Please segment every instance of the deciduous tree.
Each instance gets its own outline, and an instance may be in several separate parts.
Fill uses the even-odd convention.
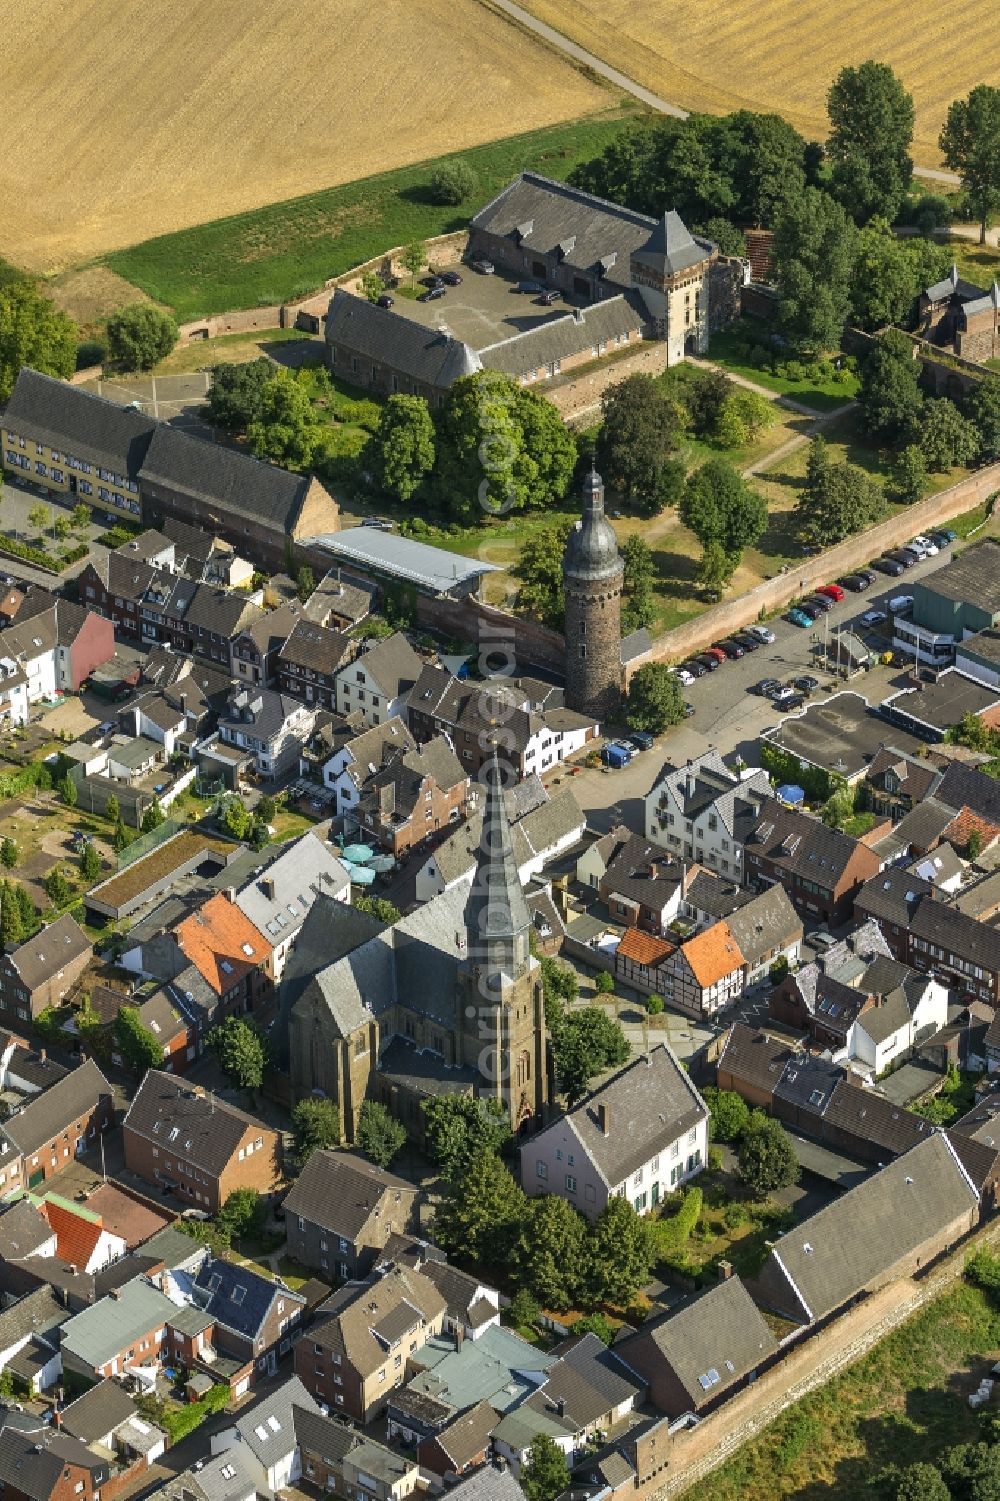
[[[292,1122],[297,1162],[300,1170],[314,1150],[337,1147],[341,1136],[339,1110],[332,1100],[306,1097],[296,1106],[292,1114]]]
[[[648,1221],[640,1216],[626,1198],[616,1195],[609,1199],[591,1232],[590,1259],[590,1289],[592,1301],[625,1308],[648,1281],[655,1254],[655,1245],[652,1228]]]
[[[308,391],[292,371],[280,368],[262,392],[258,415],[248,424],[246,432],[249,445],[256,456],[295,471],[308,470],[319,451],[324,434],[322,419],[313,407]]]
[[[276,365],[265,357],[243,363],[220,363],[211,368],[211,380],[206,407],[209,422],[236,433],[245,433],[251,424],[260,419],[265,393],[277,373]]]
[[[911,443],[902,449],[894,461],[892,475],[893,485],[897,498],[904,503],[909,504],[919,500],[925,491],[927,484],[927,463],[919,444]]]
[[[766,498],[744,479],[734,466],[720,458],[710,460],[688,477],[679,510],[680,518],[704,546],[717,541],[730,557],[738,557],[746,547],[757,541],[766,528],[768,515]]]
[[[54,377],[67,380],[75,370],[78,331],[72,320],[62,313],[28,281],[16,281],[0,287],[0,402],[7,402],[20,369],[25,366]]]
[[[527,1199],[505,1165],[494,1153],[487,1150],[475,1153],[460,1176],[449,1186],[438,1207],[435,1218],[435,1239],[449,1252],[489,1266],[502,1267],[506,1264],[525,1217]]]
[[[254,1025],[240,1018],[230,1017],[208,1034],[207,1045],[214,1052],[223,1071],[241,1088],[252,1091],[260,1088],[266,1063],[266,1049],[264,1040]]]
[[[148,1069],[161,1067],[163,1063],[163,1048],[155,1034],[141,1022],[139,1009],[131,1006],[121,1006],[112,1027],[115,1043],[126,1065],[139,1075],[143,1075]]]
[[[565,1017],[553,1039],[553,1053],[560,1087],[571,1107],[583,1096],[591,1079],[609,1067],[626,1062],[629,1056],[628,1042],[619,1023],[611,1019],[598,1007],[590,1006],[570,1013]]]
[[[549,1434],[540,1431],[534,1437],[528,1450],[527,1460],[521,1468],[519,1479],[521,1487],[528,1501],[554,1501],[570,1486],[570,1473],[566,1458]]]
[[[631,728],[657,734],[684,718],[684,702],[678,677],[664,663],[650,662],[640,667],[632,676],[629,686],[626,713],[627,722]]]
[[[381,1102],[366,1099],[362,1105],[359,1114],[357,1130],[357,1142],[361,1150],[379,1167],[387,1169],[406,1141],[406,1129],[395,1119]]]
[[[471,198],[477,189],[477,178],[471,167],[462,160],[445,162],[432,173],[430,186],[432,199],[436,204],[456,206]]]
[[[588,1228],[585,1220],[574,1207],[557,1194],[547,1194],[528,1200],[520,1234],[512,1252],[512,1260],[519,1283],[527,1287],[546,1310],[566,1310],[576,1303],[586,1282],[588,1257]]]
[[[738,1159],[740,1175],[756,1198],[763,1199],[769,1194],[796,1182],[799,1175],[799,1168],[790,1139],[779,1121],[755,1110],[741,1144]]]
[[[145,833],[151,832],[162,825],[165,821],[166,816],[158,798],[154,799],[142,814],[141,831]]]
[[[976,459],[979,449],[979,434],[973,423],[963,417],[956,405],[948,398],[930,399],[925,403],[919,422],[913,428],[913,438],[917,443],[931,472],[942,472],[957,465],[969,465]]]
[[[651,515],[660,510],[661,480],[663,469],[675,451],[679,434],[676,413],[657,381],[651,375],[639,373],[629,376],[611,386],[602,396],[602,424],[598,442],[598,460],[610,485]]]
[[[708,1086],[701,1092],[710,1112],[710,1134],[713,1141],[729,1143],[739,1140],[745,1132],[750,1122],[750,1109],[740,1095],[734,1091]]]
[[[843,327],[849,312],[851,283],[857,248],[857,229],[842,207],[824,191],[807,187],[802,194],[786,203],[776,224],[772,252],[773,266],[779,294],[779,326],[792,345],[799,350],[818,353],[839,348]]]
[[[88,841],[84,844],[80,857],[80,870],[83,877],[89,882],[95,882],[101,873],[101,858],[93,841]]]
[[[424,1108],[424,1140],[431,1158],[447,1177],[453,1178],[462,1171],[473,1155],[481,1151],[500,1152],[512,1135],[506,1113],[499,1101],[468,1096],[442,1095],[428,1101]]]
[[[965,194],[980,222],[980,242],[985,244],[988,222],[1000,205],[1000,88],[981,83],[964,99],[954,101],[949,108],[939,143],[946,165],[959,174]]]
[[[46,876],[42,882],[47,896],[54,907],[64,906],[72,894],[72,889],[61,867],[55,866]]]
[[[913,163],[909,155],[914,123],[914,102],[889,65],[869,60],[855,67],[844,67],[828,92],[827,107],[831,128],[826,145],[827,156],[832,163],[832,185],[835,195],[859,225],[878,215],[890,221],[896,217],[912,179]]]
[[[530,535],[522,546],[520,557],[513,571],[520,583],[518,594],[518,609],[535,616],[554,630],[563,630],[565,607],[562,566],[566,541],[571,523],[566,523],[544,528]]]
[[[257,1190],[251,1187],[242,1187],[229,1192],[216,1217],[219,1226],[228,1232],[232,1240],[259,1233],[263,1228],[266,1215],[266,1207]]]
[[[118,311],[108,320],[107,335],[110,356],[128,371],[148,371],[173,350],[177,339],[177,324],[171,315],[153,304],[136,303]]]
[[[981,460],[985,462],[994,462],[1000,459],[1000,375],[990,375],[977,383],[967,397],[964,406],[964,414],[973,423],[979,438]]]
[[[911,340],[898,330],[890,329],[875,342],[862,364],[858,402],[862,421],[866,431],[872,435],[893,442],[914,425],[923,407],[923,397],[919,387],[920,366],[914,358],[914,347]]]
[[[436,450],[434,424],[426,401],[422,396],[391,395],[382,407],[375,442],[375,449],[381,484],[389,494],[404,502],[410,500],[433,470]]]

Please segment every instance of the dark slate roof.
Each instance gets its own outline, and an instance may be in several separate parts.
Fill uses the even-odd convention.
[[[925,897],[919,904],[910,922],[910,931],[913,936],[944,949],[945,955],[954,954],[992,973],[1000,972],[1000,930],[969,917],[950,905]]]
[[[318,1409],[314,1410],[303,1405],[294,1407],[294,1420],[296,1436],[304,1453],[320,1455],[333,1464],[340,1464],[362,1441],[362,1437],[354,1428],[323,1416]]]
[[[289,663],[323,673],[334,674],[346,663],[354,649],[354,644],[345,633],[327,628],[307,620],[299,620],[294,626],[281,647],[278,657],[279,663]]]
[[[481,1075],[475,1068],[457,1065],[447,1065],[438,1053],[418,1048],[402,1036],[396,1036],[383,1051],[379,1060],[379,1074],[385,1081],[396,1084],[420,1096],[430,1097],[458,1092],[471,1094],[481,1080]]]
[[[591,351],[602,343],[611,348],[619,338],[642,332],[646,321],[638,293],[624,293],[584,308],[540,322],[525,330],[481,349],[478,354],[483,365],[517,380],[552,364]]]
[[[947,768],[935,793],[935,799],[958,812],[965,806],[991,822],[1000,823],[1000,783],[974,767],[959,761],[953,761]],[[1000,579],[1000,548],[995,555],[991,555],[992,577]]]
[[[6,1427],[0,1433],[0,1480],[14,1492],[21,1493],[35,1501],[49,1501],[62,1482],[64,1469],[69,1465],[90,1472],[93,1488],[98,1489],[109,1473],[108,1461],[91,1452],[86,1446],[68,1434],[50,1429],[42,1435],[25,1433]]]
[[[71,915],[67,913],[59,917],[13,951],[9,957],[29,992],[55,978],[64,967],[81,957],[92,952],[93,944]]]
[[[297,520],[310,479],[268,464],[226,446],[207,442],[164,424],[157,425],[141,468],[142,483],[157,485],[186,494],[257,524],[289,533]]]
[[[936,595],[953,601],[974,603],[981,609],[995,612],[1000,609],[1000,544],[992,538],[988,538],[966,549],[917,584],[914,593]]]
[[[132,1101],[123,1125],[151,1143],[165,1147],[175,1142],[173,1149],[197,1167],[216,1175],[226,1166],[248,1127],[257,1126],[262,1132],[267,1129],[260,1121],[219,1098],[199,1093],[171,1075],[155,1069],[149,1069]],[[175,1129],[178,1136],[170,1137]]]
[[[782,870],[795,873],[826,886],[834,887],[859,846],[858,841],[804,813],[785,807],[774,798],[763,803],[753,831],[746,843],[747,852],[762,855]]]
[[[499,1470],[488,1464],[474,1473],[449,1490],[449,1496],[457,1501],[525,1501],[524,1493],[510,1469]]]
[[[695,866],[695,872],[687,887],[684,899],[694,909],[715,918],[728,920],[731,929],[736,933],[733,918],[740,909],[758,900],[754,892],[705,868]],[[782,891],[784,889],[776,885],[768,889]]]
[[[943,1134],[938,1131],[778,1239],[764,1266],[788,1286],[788,1307],[796,1306],[801,1321],[810,1323],[823,1318],[848,1302],[902,1259],[978,1209],[979,1195]]]
[[[436,328],[429,328],[392,309],[381,308],[338,287],[334,292],[326,317],[325,333],[327,344],[341,346],[379,365],[386,365],[421,384],[444,388],[460,377],[474,373],[483,367],[471,346]]]
[[[786,1063],[796,1054],[786,1041],[768,1036],[765,1032],[754,1030],[738,1022],[732,1025],[726,1038],[718,1062],[718,1071],[759,1090],[772,1095]]]
[[[906,930],[923,898],[934,899],[934,885],[902,867],[890,867],[884,869],[864,884],[855,896],[855,911]]]
[[[388,699],[393,699],[408,692],[416,682],[421,672],[423,664],[404,633],[398,630],[391,636],[374,642],[358,657],[356,665],[364,669],[366,676],[372,679]]]
[[[49,1286],[43,1286],[21,1298],[0,1314],[0,1349],[7,1350],[29,1335],[45,1335],[58,1328],[68,1317],[67,1309]],[[58,1340],[52,1339],[49,1343],[56,1344]]]
[[[489,1449],[491,1436],[497,1422],[497,1416],[493,1408],[485,1401],[481,1401],[458,1416],[435,1436],[435,1440],[450,1461],[455,1472],[459,1473]]]
[[[68,450],[73,456],[96,465],[110,467],[134,480],[139,473],[157,423],[141,413],[23,366],[19,373],[4,415],[5,427],[27,437],[42,441],[61,452]]]
[[[660,1357],[676,1375],[695,1409],[716,1398],[732,1384],[741,1380],[778,1349],[777,1342],[739,1277],[735,1275],[687,1303],[680,1309],[646,1325],[640,1332],[614,1347],[628,1363],[631,1351],[641,1351],[651,1343]],[[652,1364],[648,1356],[642,1360],[642,1369],[648,1373]]]
[[[214,1320],[250,1340],[256,1340],[276,1296],[297,1307],[304,1307],[304,1299],[298,1294],[250,1269],[213,1256],[203,1263],[194,1282],[193,1292],[196,1302]]]
[[[752,965],[777,948],[783,948],[802,936],[803,925],[782,885],[775,883],[763,892],[731,908],[727,918],[729,928],[746,960]]]
[[[482,1284],[478,1279],[443,1261],[429,1258],[421,1261],[420,1268],[423,1273],[437,1288],[446,1301],[449,1317],[476,1325],[484,1319],[469,1316],[477,1301],[477,1295]],[[486,1303],[487,1316],[491,1316],[499,1310]],[[478,1299],[479,1303],[485,1303],[484,1299]],[[483,1311],[477,1309],[477,1314]]]
[[[66,1431],[86,1444],[102,1438],[125,1422],[137,1412],[136,1405],[116,1381],[105,1379],[68,1405],[63,1411],[62,1426]]]
[[[638,835],[632,835],[607,864],[604,881],[610,891],[652,908],[663,907],[674,894],[683,877],[684,869],[682,861],[664,847]]]
[[[250,1408],[242,1411],[236,1419],[234,1425],[242,1440],[266,1470],[294,1451],[297,1441],[299,1414],[320,1414],[320,1409],[297,1376],[292,1375],[280,1386],[263,1397]]]
[[[25,1197],[14,1203],[0,1214],[0,1260],[16,1260],[33,1255],[43,1245],[54,1237],[54,1232],[32,1202]]]
[[[707,1107],[669,1047],[664,1043],[624,1067],[566,1115],[564,1120],[608,1185],[613,1188],[625,1180],[635,1169],[648,1161],[656,1152],[708,1116]],[[599,1106],[606,1105],[611,1120],[607,1137],[599,1125]],[[553,1129],[561,1129],[562,1121]]]
[[[775,1086],[775,1097],[816,1113],[821,1113],[837,1085],[843,1077],[843,1070],[837,1065],[825,1059],[802,1052],[787,1061]]]
[[[933,1126],[922,1117],[894,1104],[871,1090],[863,1089],[845,1079],[838,1083],[823,1109],[822,1131],[841,1131],[853,1134],[884,1150],[887,1157],[904,1153],[933,1132]]]
[[[398,1202],[402,1193],[412,1197],[416,1192],[413,1185],[351,1153],[328,1150],[313,1151],[284,1201],[285,1214],[299,1216],[334,1234],[353,1242],[384,1203]]]
[[[913,798],[925,798],[941,775],[939,769],[925,761],[921,761],[896,750],[890,745],[883,745],[876,753],[865,772],[865,781],[881,786],[888,772],[894,773],[898,789]]]
[[[4,1131],[22,1154],[32,1153],[72,1122],[92,1111],[102,1096],[112,1097],[113,1090],[93,1059],[88,1059],[42,1093],[29,1101],[18,1114],[4,1123]]]

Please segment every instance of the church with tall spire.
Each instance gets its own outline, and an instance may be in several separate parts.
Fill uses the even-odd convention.
[[[364,1099],[381,1100],[418,1142],[423,1138],[423,1104],[445,1092],[497,1099],[516,1132],[540,1126],[549,1096],[549,1061],[540,968],[530,949],[531,919],[518,876],[501,767],[496,757],[487,765],[482,809],[472,823],[478,854],[473,880],[448,889],[391,927],[327,897],[318,897],[299,934],[282,979],[282,1009],[289,1017],[288,1052],[293,1101],[325,1096],[339,1107],[343,1140],[353,1143]]]

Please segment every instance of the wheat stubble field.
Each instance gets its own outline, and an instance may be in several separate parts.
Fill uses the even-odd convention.
[[[917,111],[913,156],[920,165],[935,166],[940,160],[936,140],[949,103],[980,82],[1000,85],[1000,52],[992,39],[997,19],[997,0],[955,0],[945,8],[926,0],[729,0],[688,0],[683,6],[667,0],[519,0],[525,8],[630,77],[669,100],[690,109],[721,113],[743,108],[781,113],[807,137],[820,139],[826,134],[825,94],[841,66],[871,58],[891,63],[913,95]]]
[[[160,234],[603,109],[610,95],[517,28],[469,0],[250,0],[0,0],[0,256],[42,273]]]

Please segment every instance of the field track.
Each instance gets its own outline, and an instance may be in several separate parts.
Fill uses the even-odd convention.
[[[49,271],[164,233],[599,110],[612,102],[607,90],[520,29],[467,0],[299,0],[291,7],[258,0],[34,0],[5,6],[3,60],[0,64],[0,254],[30,269]]]
[[[995,0],[957,0],[949,12],[904,0],[736,0],[723,7],[715,0],[693,0],[681,9],[669,0],[649,0],[641,7],[628,0],[519,0],[526,10],[649,90],[686,109],[726,112],[743,108],[781,113],[809,138],[822,138],[826,134],[825,94],[841,66],[871,57],[891,63],[914,96],[917,112],[913,153],[915,161],[930,168],[940,164],[937,136],[949,103],[983,81],[1000,87],[1000,52],[988,41],[996,21]]]

